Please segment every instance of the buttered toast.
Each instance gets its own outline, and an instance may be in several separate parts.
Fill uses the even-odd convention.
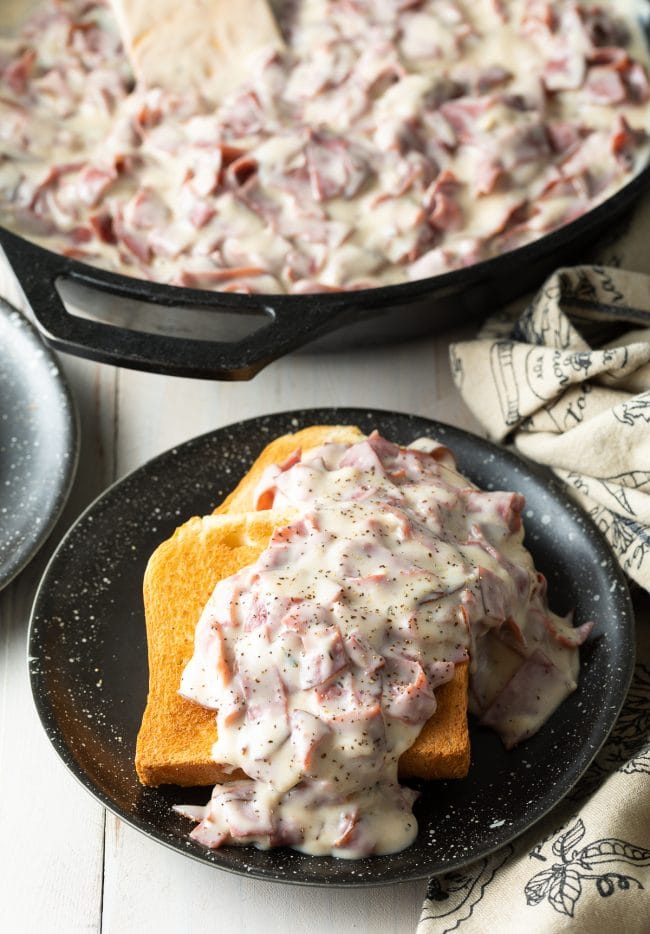
[[[154,552],[147,567],[143,584],[149,660],[149,694],[136,748],[136,769],[142,784],[210,785],[242,774],[228,773],[212,759],[212,748],[216,738],[215,712],[178,695],[182,672],[193,654],[196,623],[218,581],[253,563],[266,548],[274,528],[290,522],[292,515],[271,508],[255,509],[266,502],[255,500],[259,480],[268,465],[285,461],[298,447],[305,451],[332,440],[350,444],[364,437],[358,429],[347,426],[313,426],[295,434],[283,436],[268,445],[233,492],[210,516],[191,518]],[[453,679],[436,690],[437,710],[399,761],[400,776],[430,779],[463,777],[467,772],[470,754],[467,721],[468,665],[457,665]]]

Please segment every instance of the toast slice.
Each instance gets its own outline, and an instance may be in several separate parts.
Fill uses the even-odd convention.
[[[283,461],[298,447],[306,450],[331,440],[352,443],[364,437],[358,429],[345,426],[315,426],[273,441],[263,452],[237,488],[211,516],[191,518],[154,552],[145,571],[144,593],[149,665],[149,694],[136,747],[136,769],[141,783],[152,786],[168,783],[187,786],[211,784],[241,776],[242,772],[226,773],[222,766],[212,760],[211,750],[216,738],[216,713],[178,695],[182,672],[193,653],[195,628],[202,611],[218,581],[253,563],[266,547],[274,528],[291,520],[291,514],[270,510],[253,511],[255,489],[266,466]],[[400,776],[432,779],[464,777],[468,770],[470,752],[467,719],[468,665],[457,666],[453,679],[436,690],[438,709],[425,725],[413,746],[401,756],[399,766]]]

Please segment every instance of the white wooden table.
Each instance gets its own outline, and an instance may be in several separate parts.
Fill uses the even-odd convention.
[[[275,363],[249,383],[216,383],[171,378],[123,370],[64,356],[60,358],[79,407],[82,438],[79,468],[68,507],[47,544],[16,580],[0,594],[0,931],[72,934],[78,931],[127,932],[226,931],[241,934],[321,934],[353,931],[362,934],[415,932],[425,888],[422,882],[359,890],[321,889],[274,884],[239,877],[190,860],[151,841],[104,810],[71,776],[50,746],[33,708],[26,666],[26,633],[32,597],[48,556],[73,519],[100,491],[156,454],[195,435],[247,417],[286,409],[321,406],[367,406],[430,416],[466,428],[478,430],[453,388],[446,359],[450,334],[396,346],[333,354],[298,354]]]

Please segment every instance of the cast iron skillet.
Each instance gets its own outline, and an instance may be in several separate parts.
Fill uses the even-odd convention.
[[[241,295],[158,284],[102,270],[59,255],[0,227],[0,244],[20,284],[35,321],[47,341],[57,349],[105,363],[172,375],[227,380],[247,380],[279,357],[334,332],[342,331],[323,346],[339,347],[418,336],[486,313],[538,286],[553,269],[585,258],[585,251],[642,197],[650,181],[650,164],[611,197],[576,220],[530,244],[466,268],[412,282],[350,292],[297,295]],[[110,310],[104,321],[80,316],[67,310],[56,287],[63,283],[91,290],[90,304],[97,302]],[[217,340],[199,339],[194,324],[198,310],[223,319],[224,329]],[[131,327],[117,325],[110,305],[124,299],[158,307],[137,311]],[[241,337],[242,324],[253,324],[257,329]],[[236,322],[234,339],[227,331]],[[174,322],[170,333],[164,319]],[[650,27],[644,22],[644,33],[648,35]]]

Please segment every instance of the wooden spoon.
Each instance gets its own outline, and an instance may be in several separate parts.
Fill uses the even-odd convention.
[[[265,47],[284,48],[284,43],[267,0],[111,0],[126,51],[139,84],[158,87],[178,93],[194,89],[216,103],[248,78],[247,61],[252,52]]]

